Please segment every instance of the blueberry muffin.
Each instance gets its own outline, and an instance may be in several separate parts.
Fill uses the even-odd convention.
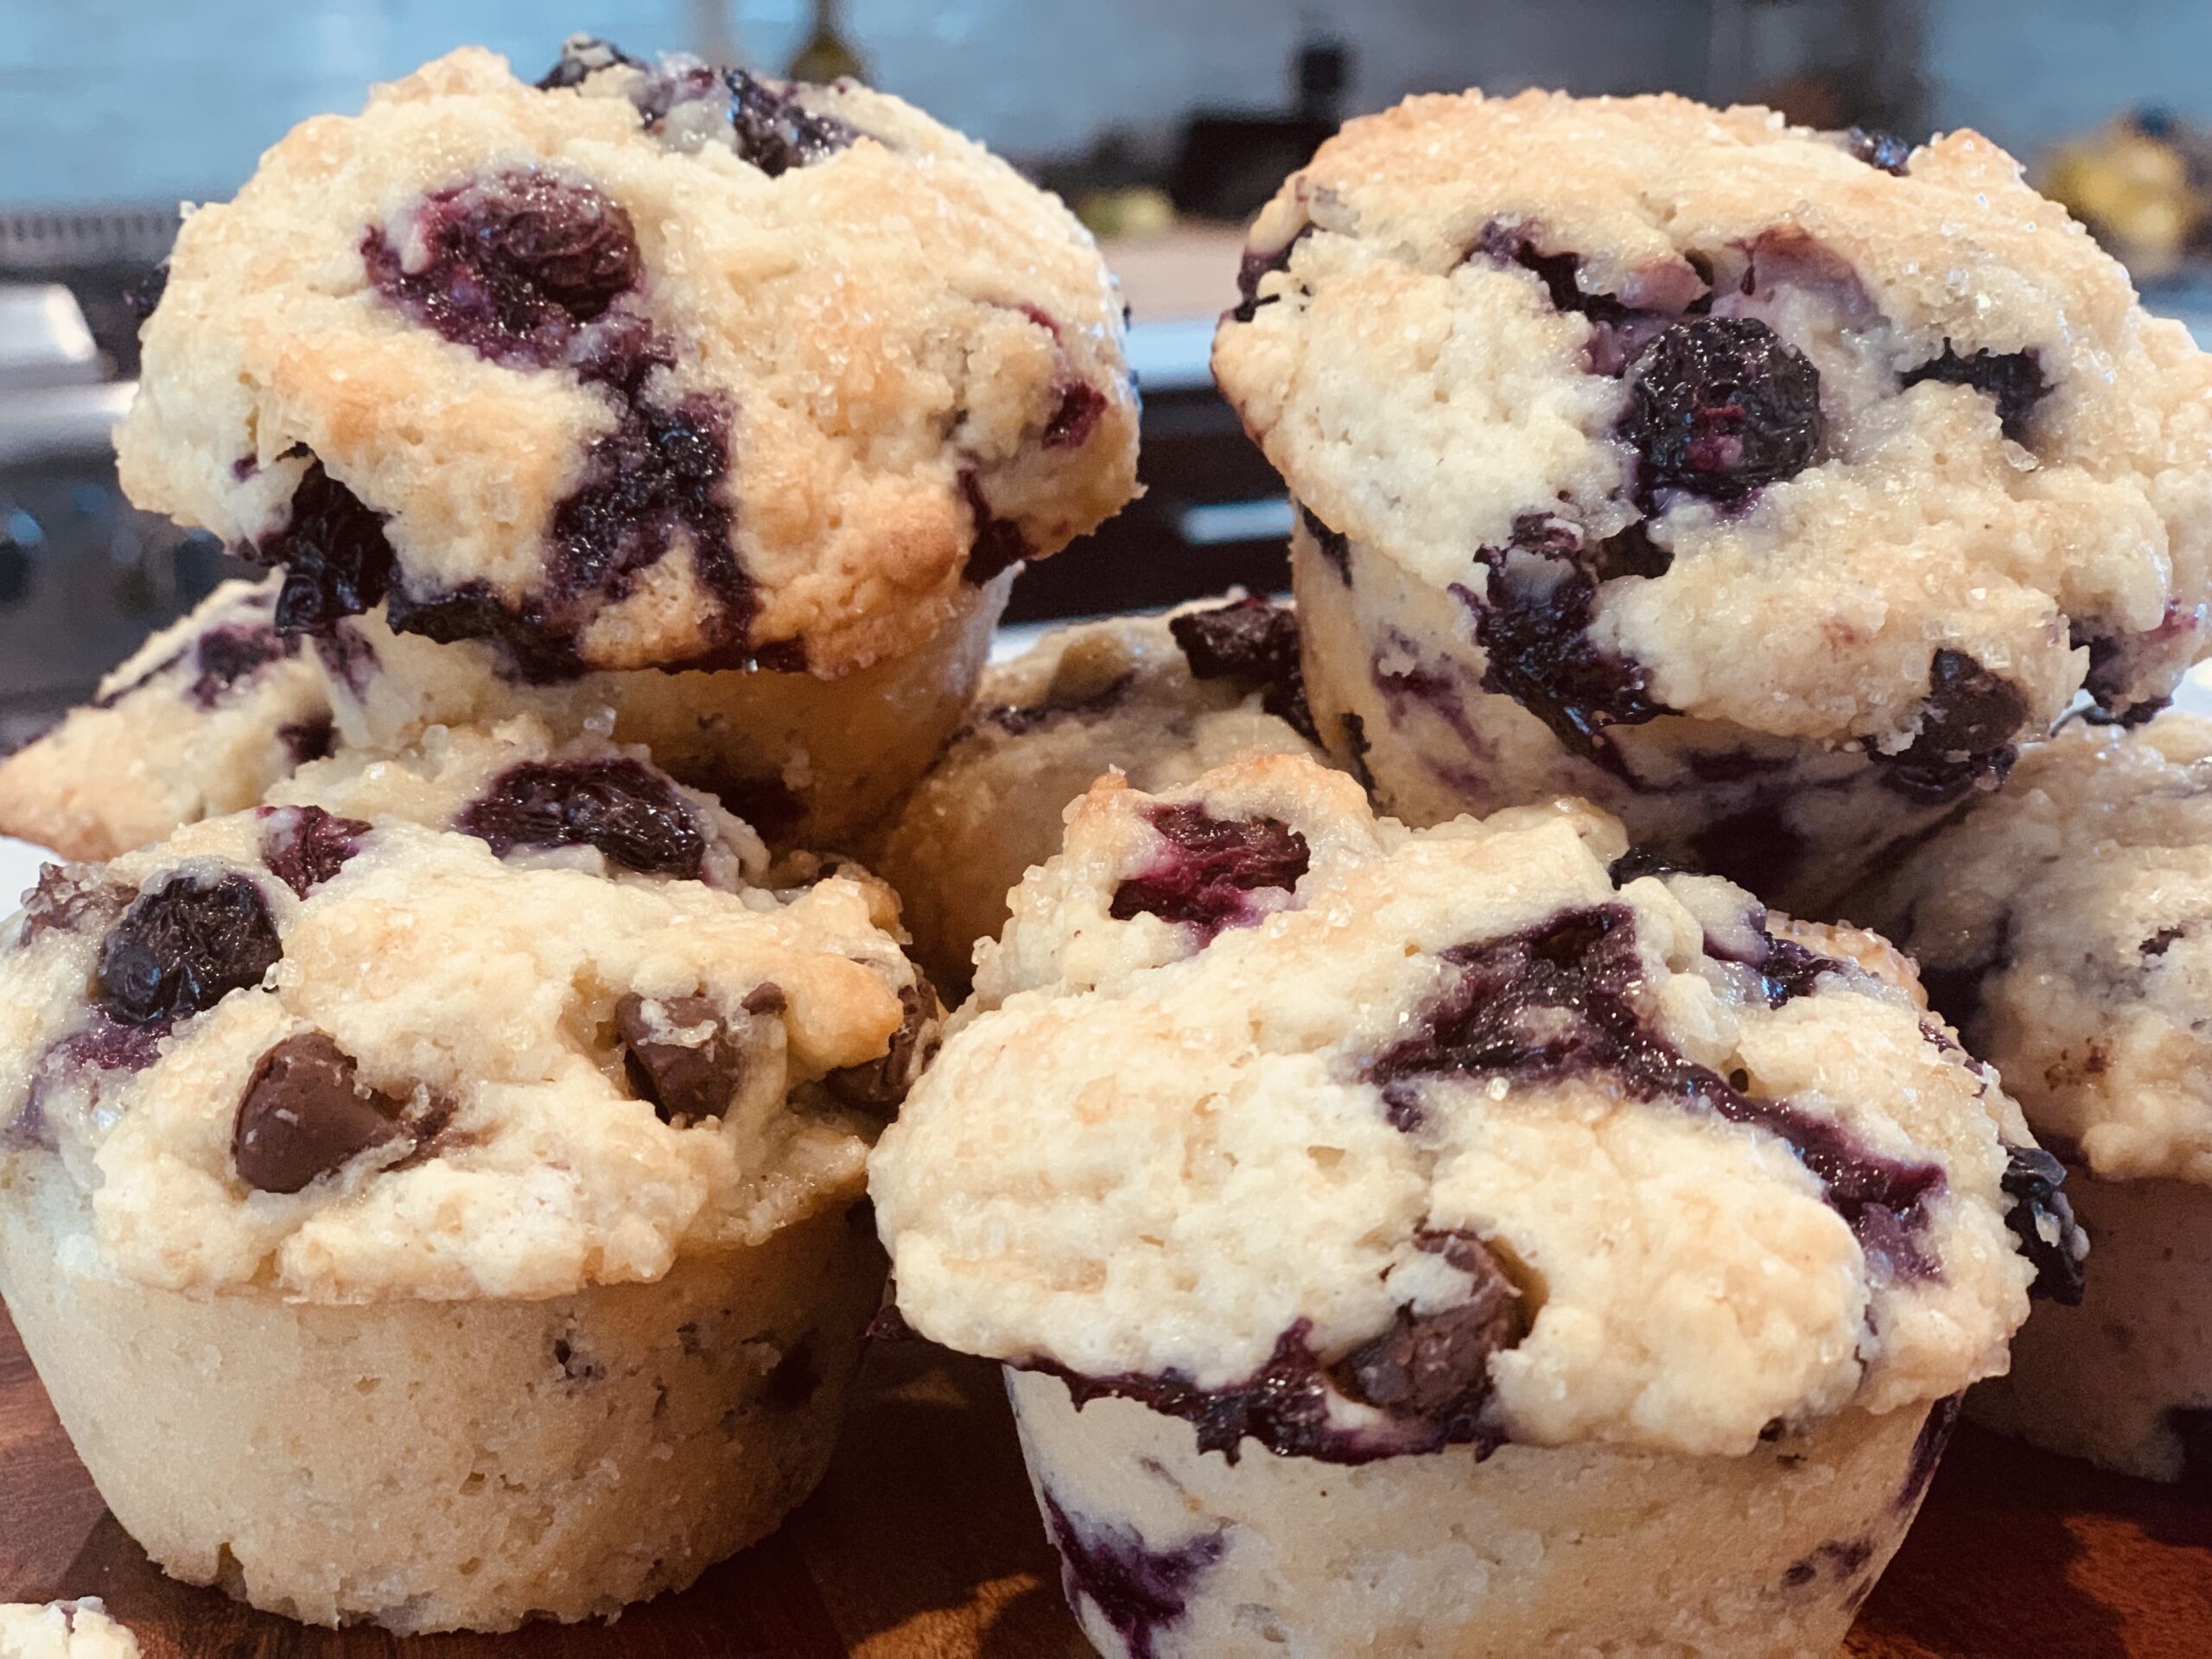
[[[1244,752],[1319,754],[1303,694],[1296,618],[1290,607],[1254,597],[1234,596],[1190,606],[1169,616],[1124,616],[1053,631],[1020,656],[989,668],[969,718],[943,756],[900,806],[874,848],[873,866],[899,891],[918,958],[948,995],[969,983],[975,945],[998,934],[1007,917],[1007,893],[1060,847],[1065,809],[1109,769],[1148,791],[1180,785]]]
[[[1718,877],[1639,874],[1617,825],[1568,802],[1413,830],[1371,814],[1355,782],[1297,756],[1250,757],[1155,798],[1103,779],[1071,814],[1064,851],[1023,881],[1002,940],[982,951],[975,998],[871,1161],[871,1187],[904,1318],[929,1338],[1005,1362],[1037,1495],[1085,1632],[1108,1655],[1831,1651],[1911,1520],[1965,1386],[2000,1370],[2039,1268],[2018,1247],[2009,1171],[2039,1157],[2013,1104],[1918,1003],[1904,960],[1871,937],[1789,924]]]
[[[2180,324],[2145,315],[2122,270],[1986,139],[1960,131],[1915,149],[1872,135],[1810,132],[1758,109],[1712,110],[1675,97],[1592,99],[1427,96],[1348,125],[1263,210],[1251,233],[1241,305],[1223,320],[1214,350],[1218,378],[1303,508],[1294,567],[1317,724],[1335,753],[1369,769],[1389,810],[1420,823],[1574,791],[1618,814],[1636,838],[1800,906],[1823,906],[1897,837],[2000,780],[2020,741],[2042,735],[2083,688],[2110,714],[2140,718],[2159,705],[2203,645],[2212,503],[2212,373]]]
[[[107,1617],[99,1598],[88,1598],[66,1602],[0,1605],[0,1659],[137,1659],[139,1647],[129,1630]]]
[[[250,806],[302,763],[327,752],[333,739],[332,715],[322,677],[298,638],[277,632],[273,616],[279,583],[273,577],[260,583],[225,582],[184,620],[156,634],[101,683],[91,704],[71,711],[56,728],[0,763],[0,832],[47,846],[73,860],[102,860],[163,838],[179,826]]]
[[[918,650],[957,613],[971,588],[1095,526],[1133,494],[1136,421],[1119,295],[1091,240],[1064,207],[990,155],[897,99],[855,85],[791,86],[676,57],[650,65],[580,40],[535,86],[489,52],[465,48],[373,92],[359,117],[310,119],[272,148],[235,200],[190,215],[143,336],[143,377],[117,443],[127,493],[286,572],[279,625],[311,632],[382,601],[396,632],[496,644],[518,678],[555,681],[586,671],[760,664],[834,677]]]
[[[571,734],[595,732],[646,747],[660,767],[710,792],[780,847],[823,848],[849,845],[887,813],[957,730],[982,674],[1013,577],[1011,571],[963,592],[948,622],[916,651],[834,679],[758,667],[672,672],[653,670],[605,671],[552,683],[529,683],[509,673],[499,646],[479,639],[442,644],[389,627],[384,607],[340,620],[311,643],[324,669],[340,741],[381,750],[413,744],[434,726],[484,725],[521,715]]]
[[[2076,1305],[2041,1309],[2018,1338],[2012,1375],[1971,1397],[1975,1414],[2037,1443],[2122,1471],[2212,1489],[2212,721],[2169,713],[2132,732],[2070,722],[2054,741],[2024,752],[2008,789],[1932,840],[1857,907],[1890,926],[1918,958],[1933,999],[1974,1050],[1995,1063],[2039,1135],[2072,1169],[2066,1190],[2098,1247],[2094,1270]]]
[[[758,838],[625,751],[550,744],[523,729],[389,761],[338,757],[284,803],[201,823],[109,864],[50,868],[0,941],[0,1287],[60,1417],[111,1510],[164,1569],[311,1624],[373,1621],[399,1630],[509,1628],[529,1617],[582,1619],[677,1586],[771,1529],[820,1477],[883,1267],[861,1212],[867,1147],[934,1040],[936,1000],[897,947],[888,890],[849,871],[786,890],[754,885]]]

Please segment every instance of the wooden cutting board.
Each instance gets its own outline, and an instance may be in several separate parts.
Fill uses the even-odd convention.
[[[108,1516],[73,1453],[9,1324],[0,1314],[0,1601],[99,1594],[156,1659],[1082,1659],[1089,1651],[1065,1611],[1029,1493],[995,1368],[913,1342],[875,1346],[840,1455],[823,1489],[772,1540],[710,1573],[691,1591],[634,1609],[613,1625],[531,1628],[510,1637],[397,1639],[374,1630],[313,1631],[165,1580]],[[1967,1427],[1959,1433],[1914,1533],[1866,1609],[1848,1649],[1857,1659],[2202,1659],[2212,1655],[2212,1504],[2022,1449]]]

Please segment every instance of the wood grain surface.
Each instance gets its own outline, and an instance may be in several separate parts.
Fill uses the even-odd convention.
[[[614,1624],[532,1628],[508,1637],[397,1639],[375,1630],[313,1631],[164,1579],[109,1516],[73,1454],[4,1315],[0,1317],[0,1601],[99,1594],[137,1633],[150,1659],[1079,1659],[1089,1651],[1065,1611],[1027,1488],[995,1368],[915,1343],[878,1344],[870,1355],[853,1420],[827,1483],[774,1539],[711,1572],[689,1592],[632,1610]],[[2212,1504],[2025,1450],[1967,1427],[1959,1433],[1914,1533],[1865,1610],[1848,1650],[1859,1659],[2202,1659],[2212,1655]]]

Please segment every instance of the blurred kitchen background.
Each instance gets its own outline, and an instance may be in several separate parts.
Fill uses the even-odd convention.
[[[1675,89],[1716,101],[1758,99],[1818,126],[1878,125],[1910,137],[1971,124],[2012,149],[2130,263],[2152,303],[2212,325],[2212,6],[2201,0],[582,0],[570,6],[537,0],[0,0],[0,748],[29,735],[224,571],[221,549],[129,510],[115,490],[105,433],[128,398],[136,348],[124,295],[163,256],[181,200],[221,199],[237,188],[264,147],[308,114],[358,107],[365,88],[465,41],[489,44],[534,78],[571,29],[607,35],[636,53],[683,50],[817,79],[855,69],[992,145],[1065,195],[1103,236],[1129,291],[1144,396],[1147,498],[1098,537],[1024,575],[1016,616],[1064,615],[1280,580],[1288,506],[1205,376],[1212,318],[1232,299],[1241,221],[1339,120],[1420,91],[1555,86],[1582,92]]]

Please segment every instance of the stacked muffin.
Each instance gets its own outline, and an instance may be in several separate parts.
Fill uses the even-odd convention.
[[[2212,739],[2173,722],[2042,742],[2076,695],[2139,726],[2198,654],[2212,580],[2212,371],[1999,152],[1967,134],[1919,149],[1666,99],[1424,99],[1344,129],[1261,216],[1216,370],[1301,506],[1292,607],[1248,595],[1073,627],[982,673],[1010,569],[1096,524],[1133,490],[1135,416],[1110,277],[1058,206],[906,106],[855,87],[790,88],[577,41],[537,88],[466,51],[284,140],[239,199],[187,225],[119,447],[130,489],[278,569],[157,641],[0,779],[0,822],[115,858],[48,873],[0,957],[0,1287],[110,1504],[164,1566],[308,1619],[432,1629],[612,1611],[762,1535],[820,1474],[883,1260],[856,1205],[866,1185],[909,1325],[1005,1366],[1037,1500],[1084,1630],[1109,1655],[1833,1651],[1915,1515],[1967,1387],[2001,1376],[2032,1295],[2079,1302],[2086,1255],[2044,1129],[2134,1244],[2082,1314],[2168,1344],[2090,1452],[2171,1474],[2208,1404],[2204,1310],[2144,1267],[2177,1237],[2207,1269],[2190,939],[2206,838],[2191,807]],[[2043,1319],[1997,1414],[2047,1439],[2124,1392],[2105,1334]],[[1933,971],[1866,931],[1783,909],[1885,919]],[[924,969],[973,992],[948,1024]],[[817,849],[860,847],[892,886]]]
[[[1961,133],[1921,149],[1667,99],[1427,98],[1345,127],[1262,213],[1214,353],[1217,377],[1300,505],[1279,670],[1243,672],[1294,736],[1225,765],[1185,740],[1207,706],[1198,680],[1080,664],[1101,627],[1046,642],[912,797],[884,854],[900,882],[951,894],[936,929],[976,938],[975,993],[870,1167],[902,1315],[925,1336],[1004,1362],[1039,1507],[1085,1633],[1109,1655],[1833,1651],[1914,1515],[1968,1385],[2002,1376],[2033,1296],[2061,1305],[2028,1325],[2018,1374],[1980,1408],[2047,1442],[2170,1478],[2211,1414],[2196,1071],[2206,1001],[2186,950],[2203,861],[2196,728],[2149,720],[2202,648],[2212,534],[2212,372],[2180,327],[2145,317],[2121,272],[1984,140]],[[1124,766],[1069,808],[1065,841],[1015,888],[1004,926],[914,849],[981,841],[967,823],[1106,760]],[[2122,1241],[2101,1280],[2033,1124],[2054,1138]],[[1937,1019],[1912,961],[1872,932],[1789,920],[1771,906],[1866,915],[1928,955]],[[2131,735],[2049,734],[2080,696]]]
[[[762,1536],[826,1466],[884,1266],[862,1203],[868,1148],[935,1046],[942,1005],[907,956],[891,889],[826,851],[880,818],[965,714],[1014,569],[1096,525],[1134,493],[1135,416],[1117,293],[1090,238],[1057,202],[908,105],[856,86],[793,87],[576,40],[537,86],[465,49],[283,139],[234,201],[191,214],[143,334],[143,379],[118,446],[132,499],[213,532],[271,575],[227,586],[111,676],[96,702],[0,769],[0,824],[88,861],[49,869],[0,941],[0,1287],[60,1414],[112,1511],[168,1570],[308,1621],[424,1630],[613,1614]]]

